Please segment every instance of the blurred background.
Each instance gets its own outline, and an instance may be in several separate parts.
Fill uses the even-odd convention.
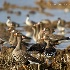
[[[16,22],[22,25],[23,25],[23,22],[25,22],[26,16],[28,13],[31,14],[30,17],[31,20],[37,21],[37,22],[42,20],[43,19],[50,19],[52,21],[57,20],[58,17],[60,17],[65,20],[68,21],[70,20],[69,16],[70,14],[70,1],[68,0],[0,0],[0,21],[2,22],[6,22],[7,18],[7,16],[11,16],[11,20]]]

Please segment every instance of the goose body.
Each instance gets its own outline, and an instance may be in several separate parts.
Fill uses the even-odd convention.
[[[59,41],[62,40],[70,40],[70,37],[66,37],[62,35],[52,34],[47,35],[49,36],[49,37],[52,41],[59,40]]]
[[[41,21],[42,23],[47,25],[51,25],[51,24],[50,20],[46,19],[45,19]]]
[[[66,29],[63,27],[59,26],[57,27],[59,31],[64,31]]]

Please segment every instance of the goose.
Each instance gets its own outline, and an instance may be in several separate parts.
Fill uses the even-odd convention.
[[[62,35],[52,34],[47,35],[49,36],[49,37],[52,41],[59,40],[59,41],[62,40],[70,40],[70,37],[66,37]]]
[[[61,20],[62,22],[61,18],[58,18],[57,27],[58,30],[61,31],[65,31],[65,27],[60,23],[62,23]]]
[[[23,51],[21,48],[22,36],[16,33],[17,39],[17,44],[16,48],[12,51],[12,55],[13,57],[16,61],[21,61],[24,65],[27,61],[31,61],[39,63],[42,62],[33,57],[29,54],[28,53],[27,51]]]
[[[10,27],[18,27],[20,25],[16,23],[11,21],[11,20],[10,16],[7,17],[8,19],[6,23],[7,26]]]
[[[33,38],[36,43],[38,43],[38,42],[40,39],[40,33],[42,29],[42,26],[40,26],[40,22],[38,22],[38,24],[33,25],[32,28],[34,32],[33,34]]]
[[[14,34],[19,31],[15,30],[13,30],[9,33],[11,33],[9,40],[10,45],[14,47],[17,45],[17,38]]]
[[[44,40],[47,44],[44,51],[44,54],[48,57],[54,56],[56,52],[56,50],[53,45],[52,47],[50,44],[50,39],[49,38],[45,39],[44,37]]]
[[[50,33],[50,29],[48,28],[45,29],[45,27],[43,31],[44,35],[44,36],[48,37],[47,36],[53,41],[58,40],[70,40],[70,37],[66,37],[62,35],[59,35]]]
[[[6,24],[8,27],[12,27],[12,23],[10,17],[11,16],[6,17],[9,19],[7,20]]]
[[[40,22],[42,26],[43,30],[45,28],[50,28],[51,33],[55,32],[54,31],[54,28],[51,21],[47,19],[43,19],[45,20],[41,20]]]
[[[26,32],[26,36],[31,37],[33,34],[32,26],[25,25],[27,26],[23,26],[24,31]]]
[[[30,21],[29,16],[29,14],[27,14],[26,23],[26,25],[30,26],[34,26],[33,25],[37,23],[33,21]]]
[[[49,35],[50,33],[49,28],[44,28],[40,30],[39,35],[39,39],[41,39],[45,36]]]

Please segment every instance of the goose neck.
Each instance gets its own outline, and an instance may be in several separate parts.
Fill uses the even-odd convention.
[[[29,17],[28,18],[27,16],[26,21],[29,21]]]
[[[61,22],[62,21],[58,20],[57,26],[59,26]]]
[[[14,35],[13,44],[11,45],[16,46],[17,44],[17,37],[15,36]]]
[[[20,50],[21,48],[21,36],[19,37],[17,37],[17,43],[16,50]]]
[[[14,36],[14,33],[12,31],[9,39],[9,42],[13,40]]]

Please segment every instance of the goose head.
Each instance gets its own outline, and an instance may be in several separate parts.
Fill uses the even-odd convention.
[[[8,19],[6,23],[6,24],[8,27],[12,27],[12,23],[9,15],[7,18]]]
[[[10,43],[13,39],[14,37],[14,34],[15,30],[13,30],[9,33],[11,33],[9,40]]]
[[[23,36],[19,33],[18,32],[14,33],[14,36],[18,37],[17,38],[17,46],[18,44],[21,45],[22,37]]]
[[[42,30],[45,35],[49,35],[51,33],[49,28],[45,28]]]
[[[13,31],[14,32],[14,37],[12,41],[9,43],[13,46],[16,46],[17,44],[17,35],[15,35],[17,33]]]
[[[25,15],[28,17],[29,17],[29,14]]]
[[[10,16],[7,16],[7,19],[10,19]]]
[[[57,26],[59,26],[61,21],[61,18],[58,18],[58,21]]]
[[[23,38],[22,39],[22,40],[27,38],[25,37],[27,36],[23,36],[22,33],[17,32],[13,35],[15,36]]]

